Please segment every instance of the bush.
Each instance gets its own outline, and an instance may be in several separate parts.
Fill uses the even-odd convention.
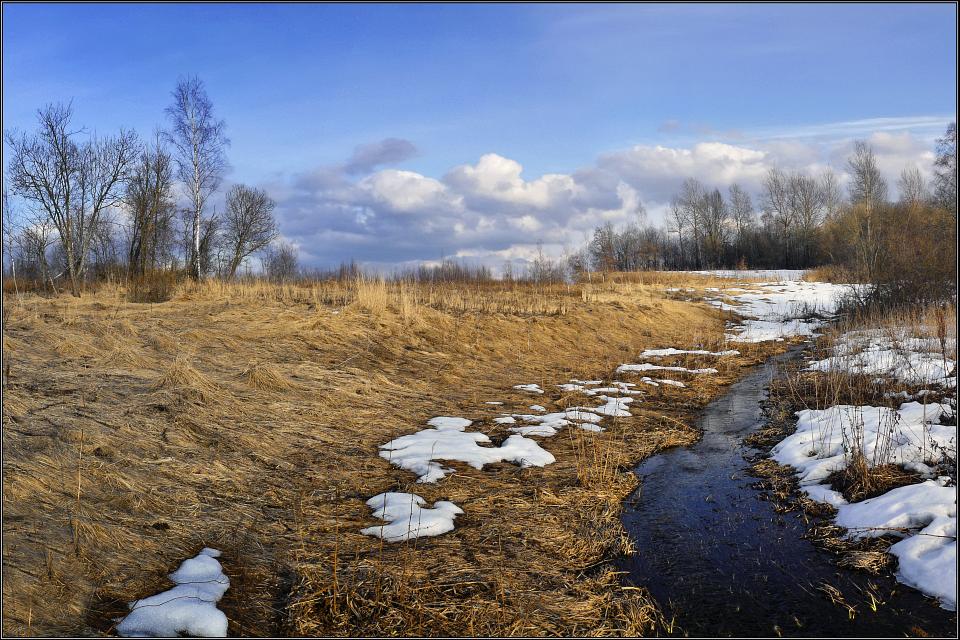
[[[180,274],[172,270],[152,270],[140,276],[133,277],[129,280],[127,288],[127,297],[130,302],[141,303],[158,303],[170,300],[176,287],[180,280]]]

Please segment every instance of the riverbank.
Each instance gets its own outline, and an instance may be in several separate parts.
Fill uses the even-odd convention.
[[[660,614],[645,592],[623,588],[606,560],[629,549],[619,519],[622,499],[635,487],[632,464],[664,448],[694,442],[693,418],[704,405],[781,344],[728,345],[723,314],[699,302],[707,282],[688,275],[684,300],[660,286],[618,282],[548,287],[522,285],[487,290],[472,284],[414,291],[372,282],[317,288],[207,285],[182,289],[170,302],[153,305],[126,303],[121,290],[105,290],[85,298],[7,298],[4,355],[9,374],[4,394],[4,632],[12,634],[92,634],[110,632],[128,602],[169,588],[165,575],[206,546],[215,548],[231,585],[218,605],[227,614],[230,634],[445,634],[449,635],[632,634],[653,631]],[[677,354],[644,362],[693,370],[717,369],[708,375],[673,370],[623,377],[643,392],[625,415],[602,415],[602,433],[567,426],[552,438],[529,436],[556,460],[542,467],[500,462],[478,469],[456,462],[442,463],[455,472],[431,485],[379,455],[383,444],[424,429],[434,416],[461,416],[498,446],[529,421],[499,422],[495,418],[554,413],[579,405],[595,409],[600,397],[557,387],[574,379],[614,381],[620,364],[637,363],[643,350],[670,348],[698,351],[740,350],[737,355]],[[392,544],[361,532],[379,524],[366,501],[385,491],[409,491],[431,504],[449,500],[463,510],[449,534]],[[513,388],[537,383],[543,395]]]
[[[800,510],[815,520],[809,538],[833,555],[838,565],[860,569],[873,575],[890,577],[919,590],[950,611],[956,610],[956,321],[953,307],[938,307],[929,310],[866,318],[838,327],[819,340],[812,352],[773,386],[770,424],[752,440],[770,455],[754,466],[784,511]]]

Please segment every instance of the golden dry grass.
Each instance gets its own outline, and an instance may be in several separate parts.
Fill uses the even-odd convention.
[[[133,304],[121,288],[107,288],[81,299],[27,297],[5,310],[4,470],[3,631],[7,634],[95,634],[109,632],[124,603],[169,587],[164,576],[203,546],[219,547],[232,584],[222,603],[233,635],[635,635],[667,625],[644,592],[623,587],[605,560],[630,548],[619,518],[622,500],[636,485],[630,466],[662,448],[694,441],[693,415],[748,365],[762,360],[764,347],[748,345],[740,357],[719,359],[679,358],[690,365],[710,362],[719,375],[690,377],[688,389],[652,388],[633,418],[611,420],[601,435],[567,431],[543,443],[558,460],[544,469],[501,464],[478,471],[455,463],[456,473],[435,485],[413,484],[414,477],[378,457],[378,444],[421,428],[432,415],[462,415],[497,441],[510,434],[491,418],[537,402],[561,408],[584,402],[574,394],[560,394],[553,385],[574,377],[610,379],[613,369],[647,347],[723,347],[723,319],[715,308],[665,297],[661,286],[610,282],[539,287],[514,283],[423,285],[369,282],[286,285],[184,284],[166,304]],[[429,501],[449,498],[465,510],[451,534],[390,546],[358,532],[375,523],[364,500],[385,490],[411,490]],[[548,393],[534,398],[510,387],[538,382]]]

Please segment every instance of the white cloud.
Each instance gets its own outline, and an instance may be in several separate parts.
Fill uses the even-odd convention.
[[[725,190],[734,181],[758,196],[765,173],[772,167],[818,173],[832,167],[843,185],[847,180],[846,160],[852,150],[853,138],[843,137],[820,140],[801,135],[733,143],[708,140],[687,146],[637,145],[601,155],[594,163],[567,174],[548,174],[526,180],[521,162],[495,153],[484,154],[475,163],[455,166],[438,179],[403,169],[384,169],[353,177],[357,162],[315,169],[267,187],[279,202],[278,211],[282,233],[300,246],[307,262],[329,264],[351,259],[382,265],[434,260],[445,254],[498,267],[505,260],[530,260],[541,244],[545,255],[556,256],[568,249],[578,249],[596,226],[608,221],[617,225],[635,221],[645,207],[649,221],[659,223],[683,180],[692,176],[707,185]],[[893,123],[877,122],[880,129],[864,136],[871,144],[894,197],[896,182],[902,168],[915,164],[928,179],[932,174],[933,150],[928,138],[894,128]],[[358,148],[369,162],[400,157],[413,145],[395,143]]]
[[[438,210],[456,211],[460,208],[462,199],[449,193],[446,187],[438,181],[410,171],[389,169],[380,171],[361,180],[358,186],[360,190],[368,194],[373,201],[396,212],[404,213],[427,214]]]

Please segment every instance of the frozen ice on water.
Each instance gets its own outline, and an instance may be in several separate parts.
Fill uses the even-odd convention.
[[[369,499],[366,503],[374,511],[373,516],[389,523],[361,529],[361,534],[379,537],[388,542],[398,542],[423,537],[440,535],[453,530],[456,516],[464,513],[460,507],[449,501],[436,501],[432,508],[428,508],[423,498],[415,494],[400,492],[384,492]]]
[[[122,637],[176,637],[182,634],[197,637],[226,637],[228,626],[227,616],[215,606],[230,586],[229,578],[223,573],[222,566],[216,559],[221,556],[220,551],[205,547],[196,557],[185,560],[168,578],[177,586],[149,597],[129,603],[130,613],[117,624],[116,631]]]

